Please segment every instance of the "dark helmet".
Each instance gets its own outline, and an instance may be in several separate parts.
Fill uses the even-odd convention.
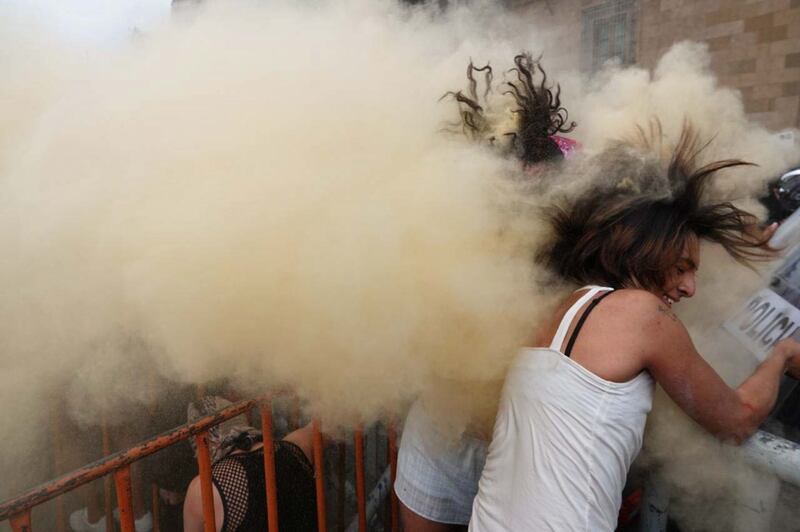
[[[800,207],[800,168],[796,168],[785,173],[779,178],[769,184],[769,195],[761,200],[769,210],[769,215],[770,221],[779,221],[787,217]]]

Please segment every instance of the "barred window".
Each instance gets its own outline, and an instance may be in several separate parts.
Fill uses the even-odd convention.
[[[623,65],[635,63],[636,38],[638,11],[638,0],[607,0],[599,4],[584,9],[582,13],[582,65],[584,70],[595,71],[602,67],[608,60],[617,60]]]

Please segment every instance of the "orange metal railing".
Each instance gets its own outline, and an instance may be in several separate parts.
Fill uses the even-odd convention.
[[[32,508],[97,479],[111,475],[115,484],[121,532],[135,532],[130,468],[133,463],[181,441],[194,437],[196,442],[205,532],[216,531],[211,476],[211,462],[207,438],[211,427],[258,407],[260,411],[265,450],[264,454],[268,531],[278,532],[278,510],[272,427],[272,395],[257,399],[240,401],[206,417],[163,433],[126,450],[113,454],[109,452],[107,426],[102,421],[104,458],[25,492],[21,495],[0,504],[0,521],[9,520],[13,532],[32,532]],[[324,472],[323,439],[320,420],[313,419],[313,445],[318,526],[320,531],[327,531]],[[355,454],[355,480],[357,500],[358,531],[366,532],[367,528],[363,429],[359,426],[354,434]],[[396,470],[396,436],[394,425],[390,424],[387,430],[387,457],[393,486]],[[388,529],[394,532],[399,531],[397,498],[390,488],[388,498],[389,518]],[[107,530],[114,530],[111,508],[111,487],[109,478],[105,488]],[[158,486],[152,485],[154,529],[158,530],[159,503]],[[59,529],[64,529],[63,509],[60,505],[58,511]]]
[[[272,404],[271,395],[262,401],[261,408],[260,407],[264,449],[264,460],[266,484],[267,488],[266,493],[268,530],[278,532],[278,510],[276,493],[276,489],[270,489],[270,486],[276,486],[276,476],[274,452],[270,452],[274,447],[272,432],[273,428],[272,417]]]
[[[30,515],[32,508],[53,498],[90,482],[128,467],[132,463],[148,456],[168,446],[196,435],[206,434],[208,429],[253,408],[256,403],[255,399],[237,403],[193,423],[185,425],[164,433],[124,451],[109,455],[100,460],[30,490],[17,497],[0,504],[0,521],[9,519],[14,531],[31,531]],[[121,489],[117,492],[118,504],[121,510],[130,504],[130,489]],[[125,488],[125,472],[117,475],[122,487]]]
[[[321,425],[318,419],[312,420],[313,432],[313,448],[316,486],[318,529],[320,531],[327,531],[327,524],[326,507],[324,483],[324,471],[323,440],[321,430]]]

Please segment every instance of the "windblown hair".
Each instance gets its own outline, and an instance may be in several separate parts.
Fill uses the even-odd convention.
[[[521,160],[528,164],[563,156],[554,140],[550,137],[558,133],[569,133],[577,126],[575,122],[569,122],[567,110],[562,106],[560,96],[561,92],[560,85],[555,85],[555,90],[547,85],[547,76],[539,59],[534,60],[530,54],[522,53],[514,57],[515,68],[510,71],[516,73],[517,81],[505,83],[510,88],[503,94],[511,94],[519,107],[514,111],[517,115],[517,131],[506,133],[513,136],[513,141],[517,155]],[[533,79],[537,71],[543,77],[538,84]]]
[[[489,95],[492,89],[493,72],[491,66],[475,67],[471,61],[467,68],[468,87],[466,91],[447,92],[442,98],[450,96],[458,101],[461,131],[473,140],[485,140],[494,145],[498,135],[511,137],[511,150],[525,165],[550,160],[563,159],[563,154],[551,136],[560,133],[568,133],[576,127],[576,122],[569,122],[567,110],[561,105],[560,86],[548,87],[548,79],[539,59],[534,60],[529,53],[522,53],[514,57],[515,67],[508,71],[516,73],[516,80],[502,83],[506,89],[502,94],[511,96],[517,107],[512,111],[516,118],[506,131],[497,131],[497,126],[487,108]],[[475,77],[476,72],[483,73],[483,90],[480,98],[478,94],[478,81]],[[541,81],[535,81],[536,74],[541,75]]]
[[[777,251],[769,246],[759,230],[759,221],[755,216],[727,202],[714,203],[702,201],[704,194],[715,174],[723,169],[752,164],[738,159],[721,160],[696,168],[695,160],[708,143],[701,143],[690,126],[685,125],[664,176],[669,186],[667,192],[657,195],[626,185],[590,191],[570,204],[550,208],[547,215],[555,233],[554,241],[542,258],[561,277],[579,284],[599,283],[618,288],[661,289],[671,268],[677,263],[688,240],[694,237],[719,244],[738,262],[752,267],[753,261],[769,260],[777,256]]]
[[[485,108],[491,88],[493,73],[491,66],[487,64],[482,67],[476,67],[471,60],[467,67],[466,76],[468,80],[467,95],[462,91],[449,91],[442,96],[440,100],[449,96],[455,99],[459,105],[460,124],[462,132],[473,140],[487,140],[493,144],[496,138],[491,133],[491,125],[485,114]],[[483,89],[481,97],[478,96],[478,82],[475,78],[475,72],[483,73]],[[482,106],[480,101],[484,102]]]

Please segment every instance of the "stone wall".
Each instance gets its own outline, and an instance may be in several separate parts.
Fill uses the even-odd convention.
[[[686,39],[708,43],[712,58],[712,68],[719,78],[721,84],[741,90],[747,112],[760,123],[774,130],[800,126],[800,0],[635,0],[635,27],[628,28],[635,50],[633,62],[646,67],[653,67],[659,58],[672,44]],[[593,22],[586,16],[600,7],[607,8],[610,18],[626,4],[626,0],[561,0],[511,1],[512,8],[542,24],[561,28],[562,37],[558,45],[547,51],[547,57],[563,65],[591,69],[593,65],[585,60],[599,40],[587,38],[586,25]],[[600,43],[608,48],[608,38]],[[612,39],[620,35],[611,30]]]
[[[712,67],[719,77],[721,84],[739,89],[742,93],[746,110],[751,116],[772,129],[800,126],[800,0],[692,0],[642,0],[641,37],[639,61],[642,65],[652,66],[660,55],[674,42],[686,39],[707,41],[712,57]]]

